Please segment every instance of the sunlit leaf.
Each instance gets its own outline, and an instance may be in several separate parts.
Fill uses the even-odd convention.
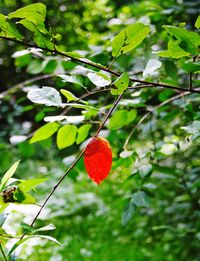
[[[82,125],[78,130],[77,139],[76,138],[76,143],[79,144],[84,141],[87,137],[90,129],[91,129],[92,125],[90,124],[84,124],[86,125]]]
[[[60,125],[59,124],[55,122],[50,122],[52,123],[48,123],[44,125],[34,132],[33,136],[30,141],[30,143],[34,143],[39,141],[44,140],[52,136],[58,129]]]
[[[15,162],[4,175],[1,181],[0,187],[0,191],[2,191],[6,185],[8,181],[14,174],[15,173],[20,161],[20,160],[16,162]]]
[[[59,149],[62,149],[72,145],[76,140],[77,128],[76,126],[72,125],[66,125],[62,127],[61,127],[58,132],[57,135],[57,145]]]
[[[143,77],[146,78],[154,74],[156,70],[160,68],[162,65],[163,64],[159,61],[154,59],[150,59],[147,64],[143,72]]]
[[[90,81],[95,85],[100,87],[104,87],[110,85],[111,81],[109,77],[105,74],[99,72],[95,73],[97,72],[90,72],[92,73],[88,73],[87,75]]]
[[[121,56],[120,55],[130,51],[137,47],[144,39],[148,34],[150,31],[150,27],[141,23],[136,23],[134,24],[133,24],[124,29],[116,36],[115,37],[112,42],[112,55],[115,57]]]
[[[125,73],[124,73],[117,79],[113,82],[113,84],[117,89],[112,88],[111,90],[111,94],[114,95],[118,95],[123,93],[124,91],[125,90],[126,90],[129,84],[129,77],[126,71]]]
[[[29,91],[27,95],[28,99],[35,103],[47,105],[45,106],[62,106],[62,101],[61,97],[59,93],[55,88],[51,87],[44,86],[46,87],[39,88],[35,88]]]

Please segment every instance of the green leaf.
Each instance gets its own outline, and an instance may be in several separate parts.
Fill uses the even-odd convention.
[[[108,129],[113,130],[119,129],[135,120],[136,116],[137,116],[137,112],[136,110],[132,110],[128,112],[127,110],[117,110],[112,116],[110,119],[108,126]]]
[[[57,75],[57,77],[62,78],[60,79],[64,82],[67,82],[74,83],[81,86],[85,88],[82,83],[80,79],[77,75]]]
[[[74,95],[74,94],[67,90],[63,89],[61,89],[60,92],[67,98],[68,102],[72,101],[76,101],[80,99],[78,98]]]
[[[23,222],[20,225],[20,227],[22,227],[24,231],[24,233],[26,233],[28,235],[32,235],[38,232],[43,231],[48,231],[56,229],[54,228],[56,227],[52,224],[50,224],[46,226],[39,228],[35,228],[30,225]]]
[[[21,190],[22,189],[18,186],[15,192],[13,197],[15,202],[23,204],[32,204],[36,203],[36,201],[34,197],[33,197],[29,194]]]
[[[139,192],[135,192],[132,196],[130,203],[135,205],[139,207],[149,207],[149,199],[147,195],[144,191],[137,191]]]
[[[113,89],[112,87],[111,91],[111,94],[114,95],[119,95],[123,93],[127,88],[129,84],[129,77],[126,71],[125,73],[124,73],[117,79],[113,82],[113,85],[117,87],[117,89]]]
[[[15,251],[18,246],[30,239],[35,238],[39,238],[46,239],[52,241],[57,244],[61,245],[61,243],[54,238],[49,236],[43,235],[31,235],[29,236],[28,236],[24,238],[16,243],[15,243],[11,249],[8,254],[9,256]]]
[[[84,141],[87,137],[90,129],[91,129],[92,125],[90,124],[84,124],[86,125],[82,125],[78,130],[77,139],[76,138],[76,143],[79,144]]]
[[[129,26],[123,30],[116,36],[114,38],[111,45],[112,45],[112,53],[113,57],[117,57],[120,56],[120,55],[130,51],[137,47],[144,39],[148,34],[150,31],[150,30],[149,26],[147,26],[141,23],[136,23]]]
[[[181,58],[186,56],[190,56],[190,53],[185,51],[186,50],[184,50],[179,46],[179,42],[177,41],[173,41],[175,40],[170,39],[168,43],[168,50],[167,50],[156,52],[155,53],[162,57],[178,58]]]
[[[18,187],[25,192],[27,192],[32,189],[36,187],[38,185],[46,181],[48,179],[42,178],[44,179],[35,179],[25,180],[21,180],[20,185],[19,183]]]
[[[58,129],[60,125],[58,123],[54,122],[50,123],[48,123],[44,125],[40,128],[34,133],[32,139],[31,137],[30,143],[34,143],[39,141],[44,140],[52,136]]]
[[[1,181],[0,187],[0,191],[2,191],[5,187],[10,178],[13,176],[16,171],[17,168],[19,164],[20,160],[16,162],[15,162],[4,175]]]
[[[62,127],[61,127],[58,132],[57,135],[57,145],[59,149],[62,149],[72,145],[76,140],[77,128],[76,126],[72,125],[66,125]]]
[[[172,36],[170,37],[175,37],[178,41],[179,46],[185,51],[190,53],[193,55],[198,55],[198,48],[200,45],[200,37],[197,32],[192,32],[188,31],[184,28],[180,28],[172,26],[166,25],[163,26],[163,28]]]
[[[45,106],[62,106],[62,101],[61,97],[59,93],[55,88],[51,87],[50,87],[44,86],[46,87],[39,88],[35,88],[29,91],[27,96],[29,100],[30,100],[35,103],[47,105]]]
[[[150,59],[147,64],[143,72],[143,76],[144,78],[148,78],[150,76],[154,75],[155,71],[161,67],[162,65],[163,64],[159,61],[154,59]]]
[[[124,226],[130,221],[133,216],[133,215],[135,212],[136,207],[135,206],[132,202],[129,202],[129,203],[124,210],[122,214],[122,217],[121,222],[122,226]]]
[[[8,20],[7,22],[7,17],[2,14],[0,14],[0,36],[6,36],[4,37],[14,38],[18,40],[23,40],[24,38],[22,34],[16,29],[15,25],[11,24]]]
[[[200,27],[200,15],[199,15],[195,23],[195,26],[198,30]]]
[[[109,77],[108,76],[108,75],[98,72],[97,73],[95,72],[90,72],[92,73],[88,73],[87,75],[90,81],[95,85],[99,87],[104,87],[110,85],[111,81]]]
[[[35,3],[19,9],[9,14],[8,17],[9,19],[16,18],[23,18],[33,22],[36,25],[43,23],[45,21],[46,13],[46,7],[44,4],[40,3]]]
[[[115,112],[110,119],[108,126],[108,129],[113,130],[119,129],[125,125],[126,123],[127,115],[127,111],[125,110],[119,110]]]
[[[180,66],[184,71],[189,72],[195,73],[196,72],[200,71],[200,63],[198,62],[189,62],[182,60],[180,60],[179,63]]]
[[[21,24],[29,30],[34,33],[33,38],[34,42],[36,43],[38,47],[40,47],[47,48],[52,50],[54,48],[53,44],[50,40],[50,36],[51,37],[49,33],[46,29],[44,25],[45,24],[38,25],[37,27],[30,21],[26,19],[24,19],[17,23]]]
[[[132,109],[132,110],[127,113],[126,125],[130,123],[135,120],[135,119],[137,115],[137,110]]]
[[[0,194],[0,213],[2,213],[6,208],[9,204],[10,203],[5,203],[3,200],[2,196]]]

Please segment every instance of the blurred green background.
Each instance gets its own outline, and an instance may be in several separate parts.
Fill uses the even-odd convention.
[[[82,160],[78,163],[55,193],[37,222],[37,226],[53,223],[57,230],[46,233],[57,238],[63,245],[59,246],[44,240],[32,240],[24,245],[19,260],[41,261],[78,260],[111,261],[141,261],[145,260],[158,261],[164,260],[169,261],[200,261],[200,210],[199,206],[200,170],[200,159],[199,140],[191,135],[187,136],[180,127],[200,118],[199,109],[199,95],[192,94],[163,107],[145,121],[134,134],[127,148],[135,153],[129,158],[120,157],[125,140],[136,123],[131,124],[118,130],[105,131],[101,134],[109,140],[113,149],[113,168],[108,178],[98,187],[87,177]],[[185,21],[188,29],[193,31],[195,21],[199,13],[199,1],[166,0],[130,1],[87,0],[83,1],[47,1],[40,1],[47,6],[47,20],[46,24],[55,35],[60,47],[66,51],[77,50],[94,61],[106,65],[110,63],[112,57],[109,53],[110,41],[114,35],[126,25],[138,20],[151,25],[151,29],[156,33],[141,46],[131,53],[118,58],[112,67],[117,71],[128,70],[130,75],[141,75],[145,62],[152,57],[152,45],[156,48],[167,49],[167,36],[161,26],[167,24],[177,26]],[[47,177],[48,181],[38,187],[34,194],[40,204],[55,183],[75,158],[80,148],[75,145],[60,151],[56,147],[54,137],[42,142],[30,145],[28,141],[20,142],[20,135],[29,136],[32,132],[44,124],[43,117],[51,115],[57,115],[60,110],[50,107],[44,107],[32,104],[22,91],[16,91],[0,100],[0,170],[1,176],[16,160],[22,159],[15,177],[25,179]],[[36,76],[71,70],[75,65],[71,63],[59,62],[59,58],[46,59],[30,55],[14,58],[12,54],[25,48],[0,40],[0,88],[2,93],[18,83]],[[138,121],[145,113],[149,107],[155,106],[174,95],[174,91],[156,90],[141,90],[133,95],[128,93],[118,108],[130,110],[132,108],[138,110]],[[188,82],[188,77],[178,66],[176,60],[164,59],[160,74],[151,80],[161,79],[166,83],[185,86]],[[37,210],[37,206],[14,207],[5,225],[8,232],[17,234],[21,232],[17,224],[23,221],[30,222]],[[19,8],[38,1],[20,0],[0,0],[0,13],[7,14]],[[139,191],[142,187],[148,196],[148,206],[131,209],[128,203],[133,193]],[[37,82],[38,86],[46,85],[73,90],[73,86],[50,77]],[[108,93],[92,97],[98,107],[103,107],[114,102]],[[84,89],[76,89],[76,95],[79,96],[84,93]],[[94,122],[90,135],[94,133],[98,126]],[[90,86],[86,79],[83,85]],[[12,242],[7,244],[8,249]],[[31,38],[27,33],[27,39]]]

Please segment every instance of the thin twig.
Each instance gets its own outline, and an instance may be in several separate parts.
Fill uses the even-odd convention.
[[[192,80],[193,74],[191,71],[189,74],[189,89],[191,92],[193,85]],[[194,63],[197,57],[198,56],[194,56],[193,59],[193,63]]]
[[[56,74],[47,74],[43,75],[40,75],[24,81],[17,84],[8,89],[8,90],[1,93],[0,94],[0,99],[4,98],[6,95],[11,94],[27,85],[33,82],[49,78],[51,78],[56,76]]]
[[[109,117],[112,113],[118,104],[122,97],[123,97],[124,93],[120,94],[122,95],[119,95],[114,104],[110,110],[100,126],[96,132],[95,137],[97,137],[102,128],[103,128]]]
[[[68,174],[75,166],[79,161],[83,155],[84,154],[85,148],[84,148],[76,159],[67,170],[53,188],[40,208],[33,220],[30,226],[33,226],[38,217],[47,203],[58,187]],[[104,126],[109,117],[113,111],[116,107],[123,96],[124,92],[123,94],[119,95],[117,99],[112,107],[104,119],[100,126],[97,130],[94,136],[97,137],[99,133]],[[19,241],[21,241],[24,237],[26,234],[25,232],[21,237]]]
[[[135,131],[144,121],[151,113],[154,113],[154,111],[167,104],[184,96],[191,94],[190,92],[184,92],[186,93],[182,93],[178,95],[172,97],[167,100],[156,106],[150,111],[144,115],[134,127],[129,134],[124,144],[123,149],[126,150],[127,150],[127,147],[130,140],[132,136]],[[198,89],[199,91],[199,88]]]
[[[1,243],[0,244],[0,250],[5,261],[7,261],[7,259],[4,251]]]
[[[26,46],[34,48],[39,48],[45,51],[49,52],[53,54],[57,54],[71,59],[72,61],[80,63],[91,66],[109,73],[116,76],[120,76],[121,74],[117,72],[111,70],[106,67],[88,60],[89,59],[82,58],[78,58],[70,56],[68,53],[62,52],[56,49],[51,49],[44,47],[38,47],[37,45],[31,44],[27,42],[22,41],[7,37],[3,36],[0,36],[0,39],[4,39],[5,40],[10,41]],[[200,93],[200,91],[192,89],[193,90],[188,90],[188,89],[176,86],[169,85],[161,83],[157,83],[141,80],[133,78],[130,78],[131,83],[132,82],[136,82],[144,84],[150,84],[154,86],[155,87],[159,87],[168,88],[172,89],[186,92],[187,91],[195,93]]]

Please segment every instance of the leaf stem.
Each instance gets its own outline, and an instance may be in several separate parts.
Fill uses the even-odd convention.
[[[7,261],[7,259],[3,248],[1,242],[0,245],[0,250],[5,261]]]

